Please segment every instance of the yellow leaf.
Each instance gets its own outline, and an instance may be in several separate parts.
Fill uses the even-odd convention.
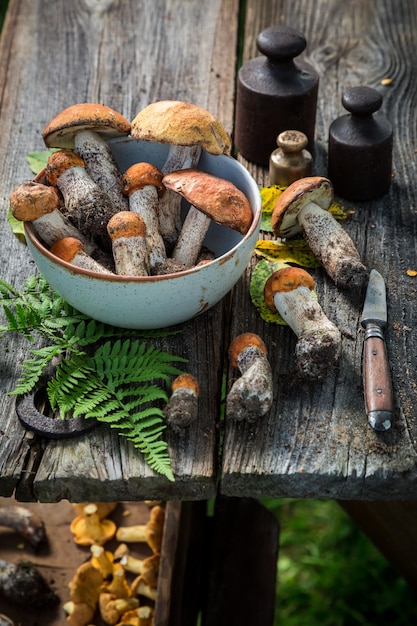
[[[312,252],[305,240],[298,240],[280,241],[272,240],[270,241],[258,240],[255,246],[255,253],[259,256],[263,257],[271,261],[278,261],[284,263],[292,263],[304,267],[318,267],[321,265]]]
[[[407,273],[408,276],[413,277],[417,276],[417,270],[409,269],[408,269],[406,273]]]

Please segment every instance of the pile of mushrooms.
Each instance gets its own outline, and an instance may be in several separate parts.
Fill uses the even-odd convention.
[[[90,552],[90,558],[80,565],[69,584],[70,599],[63,605],[69,626],[88,626],[93,624],[94,615],[99,615],[103,622],[112,626],[152,626],[154,622],[154,612],[157,590],[165,514],[164,502],[148,502],[149,518],[145,524],[118,527],[109,517],[119,503],[86,503],[72,505],[77,515],[70,524],[74,540],[78,545],[88,547]],[[148,554],[145,558],[137,558],[128,546],[133,543],[142,543]],[[119,542],[113,552],[106,550],[105,544],[114,539]]]
[[[43,172],[32,181],[16,186],[10,197],[11,211],[16,219],[31,222],[35,233],[56,256],[75,266],[96,272],[135,276],[170,274],[189,269],[208,257],[202,245],[211,220],[244,234],[249,230],[253,217],[248,199],[232,182],[197,169],[202,149],[214,155],[227,154],[231,147],[230,137],[217,119],[203,108],[182,101],[160,101],[149,105],[138,114],[131,123],[116,111],[103,105],[90,103],[77,104],[64,109],[45,126],[42,136],[46,146],[54,149]],[[120,172],[106,140],[119,136],[170,144],[166,161],[161,169],[148,162],[135,163],[124,172]],[[181,216],[182,199],[188,201],[189,207],[184,221]]]

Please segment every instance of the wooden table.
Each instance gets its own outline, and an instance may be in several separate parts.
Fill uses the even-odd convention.
[[[215,495],[259,497],[264,496],[327,499],[379,502],[415,500],[417,493],[416,277],[407,274],[407,270],[417,270],[416,139],[415,39],[417,31],[417,10],[412,0],[360,2],[290,0],[248,0],[242,21],[238,0],[213,0],[203,6],[198,1],[162,0],[80,0],[76,2],[29,0],[11,0],[0,47],[1,121],[0,151],[2,220],[0,253],[2,278],[19,286],[35,269],[27,249],[12,235],[7,223],[8,195],[16,185],[32,176],[25,157],[29,151],[44,149],[40,130],[59,110],[75,102],[98,101],[117,109],[130,119],[150,102],[161,99],[183,99],[207,108],[233,133],[235,85],[238,43],[243,41],[242,61],[257,55],[255,37],[265,27],[282,22],[305,34],[308,45],[303,57],[315,66],[320,75],[314,172],[326,176],[326,148],[329,124],[342,113],[341,94],[347,86],[365,85],[377,88],[384,97],[383,111],[394,127],[394,174],[389,194],[369,203],[342,202],[350,217],[342,224],[354,240],[366,265],[381,272],[387,282],[389,323],[386,334],[395,398],[395,417],[392,429],[383,434],[370,429],[365,416],[361,375],[362,330],[360,326],[361,297],[337,289],[321,268],[313,271],[321,304],[343,333],[343,349],[339,367],[324,382],[297,384],[292,375],[296,337],[288,327],[265,324],[249,299],[249,281],[256,257],[231,294],[215,307],[179,328],[181,334],[162,340],[159,345],[189,359],[189,367],[202,383],[199,422],[181,437],[166,431],[176,480],[172,483],[150,471],[132,447],[103,425],[75,440],[55,441],[40,438],[23,429],[16,416],[13,396],[6,395],[15,385],[28,348],[27,342],[10,335],[1,338],[1,391],[0,495],[44,502],[96,500],[138,500],[146,498],[205,500]],[[231,339],[245,330],[259,333],[267,344],[274,373],[274,404],[268,416],[253,425],[221,421],[223,376],[228,390],[238,373],[228,364],[227,351]],[[267,171],[238,157],[262,187],[269,184]],[[385,77],[393,80],[387,87],[380,83]]]

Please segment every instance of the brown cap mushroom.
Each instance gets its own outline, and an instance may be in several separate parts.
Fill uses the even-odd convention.
[[[59,239],[69,236],[76,237],[82,240],[87,250],[91,253],[95,248],[62,213],[63,202],[60,194],[56,187],[33,181],[28,181],[17,186],[10,195],[10,206],[13,216],[18,220],[25,222],[31,222],[35,234],[39,237],[49,246]]]
[[[203,108],[188,102],[165,100],[152,103],[138,113],[131,123],[131,136],[138,139],[183,146],[199,146],[211,154],[225,154],[229,152],[231,147],[230,137],[220,122],[209,112]]]
[[[160,230],[160,225],[158,213],[158,202],[160,197],[164,194],[165,188],[162,182],[163,174],[156,166],[146,162],[134,163],[123,175],[123,192],[129,196],[129,206],[131,211],[138,214],[142,217],[146,227],[146,231],[150,269],[151,273],[158,273],[158,268],[165,265],[167,259],[165,245]]]
[[[165,186],[184,197],[191,205],[185,220],[172,256],[175,260],[188,266],[193,266],[196,261],[211,220],[244,234],[248,231],[253,220],[253,216],[250,204],[245,194],[236,187],[232,182],[194,168],[172,172],[164,176],[163,181]]]
[[[64,237],[55,242],[50,248],[50,252],[59,258],[77,267],[99,273],[110,274],[113,273],[86,253],[85,248],[81,240],[75,237]]]
[[[232,342],[229,348],[229,355],[232,366],[240,369],[241,375],[233,384],[226,398],[226,413],[229,418],[254,422],[261,416],[265,415],[271,408],[273,397],[273,384],[271,367],[267,357],[267,349],[262,339],[255,333],[246,332],[236,337]]]
[[[172,393],[168,402],[163,411],[168,423],[174,431],[179,432],[184,428],[188,426],[196,420],[198,416],[198,400],[200,393],[200,386],[196,378],[191,374],[185,373],[176,377],[171,385]]]
[[[106,141],[107,139],[130,134],[130,123],[120,113],[102,104],[90,103],[82,103],[73,105],[63,110],[48,123],[43,130],[42,134],[45,144],[49,147],[74,149],[84,160],[87,171],[91,177],[100,187],[106,191],[117,210],[127,210],[127,202],[121,191],[121,174],[114,160]]]
[[[230,152],[231,144],[231,138],[220,122],[208,111],[189,102],[165,100],[150,104],[137,115],[132,123],[131,134],[133,138],[170,144],[169,151],[165,162],[161,169],[164,174],[177,170],[197,167],[202,149],[212,154],[224,154]],[[180,211],[181,199],[168,189],[159,203],[160,227],[162,236],[169,252],[174,245],[181,227]]]
[[[116,214],[110,219],[107,225],[107,230],[111,240],[114,260],[117,274],[129,276],[144,276],[149,274],[149,258],[146,237],[146,227],[143,218],[139,215],[130,211],[123,211]]]
[[[295,351],[296,357],[296,368],[301,377],[308,379],[322,379],[333,369],[339,358],[341,349],[341,333],[334,323],[329,320],[312,292],[315,284],[310,274],[301,268],[293,267],[285,267],[273,273],[266,282],[264,289],[265,302],[269,308],[278,312],[297,336],[298,340]]]
[[[368,271],[361,261],[359,254],[349,235],[328,211],[333,200],[333,187],[329,179],[321,177],[305,177],[294,182],[277,198],[271,220],[273,231],[277,237],[291,237],[299,233],[303,233],[312,251],[321,263],[326,271],[336,284],[345,287],[362,287],[368,279]]]

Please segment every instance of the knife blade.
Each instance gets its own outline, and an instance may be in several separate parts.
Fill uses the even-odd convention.
[[[365,402],[365,406],[369,423],[374,430],[385,431],[391,427],[393,410],[393,400],[391,376],[383,329],[387,322],[387,310],[385,282],[380,273],[372,268],[369,278],[362,315],[360,321],[365,330],[362,365]]]

